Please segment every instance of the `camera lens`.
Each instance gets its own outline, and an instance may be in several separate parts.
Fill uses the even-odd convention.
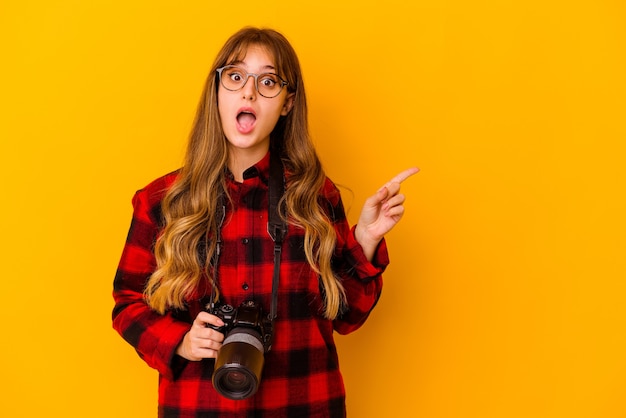
[[[213,379],[214,386],[221,395],[234,400],[238,400],[247,398],[253,395],[258,390],[258,380],[256,376],[247,369],[234,366],[232,370],[228,368],[223,368],[217,371]]]
[[[249,385],[248,379],[246,375],[238,371],[231,371],[224,375],[222,379],[224,386],[227,390],[234,391],[240,391]]]
[[[230,399],[238,400],[247,398],[255,394],[258,388],[264,363],[264,352],[260,334],[251,328],[234,328],[226,338],[218,354],[215,365],[215,370],[213,376],[213,385],[220,394]]]

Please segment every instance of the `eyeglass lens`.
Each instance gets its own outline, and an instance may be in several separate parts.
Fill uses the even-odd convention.
[[[278,75],[271,73],[256,74],[248,73],[241,68],[233,66],[228,67],[224,67],[220,76],[223,87],[231,91],[236,91],[244,87],[248,80],[249,76],[253,76],[255,79],[255,85],[258,91],[262,96],[270,98],[278,95],[282,89],[284,83]]]

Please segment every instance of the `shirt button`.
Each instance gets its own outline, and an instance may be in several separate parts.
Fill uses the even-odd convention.
[[[249,285],[247,283],[243,283],[242,288],[243,290],[247,290],[249,289]]]
[[[249,239],[247,238],[243,238],[242,241],[243,244],[247,244],[249,243]]]

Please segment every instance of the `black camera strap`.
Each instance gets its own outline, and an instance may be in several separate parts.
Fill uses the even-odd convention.
[[[272,322],[277,316],[278,291],[282,245],[285,236],[287,232],[287,226],[286,222],[279,212],[279,204],[285,190],[285,186],[284,169],[280,157],[277,151],[270,154],[270,165],[268,203],[268,232],[274,243],[274,268],[272,286],[272,300],[269,318]]]
[[[274,321],[277,315],[278,294],[278,290],[282,249],[282,244],[287,231],[287,224],[279,212],[280,201],[285,191],[285,181],[283,165],[278,151],[270,152],[270,165],[268,190],[268,222],[267,229],[268,233],[274,242],[274,266],[272,284],[272,295],[271,308],[268,319]],[[210,302],[211,309],[213,309],[216,301],[217,269],[222,243],[221,234],[221,230],[225,217],[226,208],[223,195],[219,195],[217,210],[219,211],[218,216],[219,221],[216,233],[216,249],[212,260],[213,268],[213,283]]]

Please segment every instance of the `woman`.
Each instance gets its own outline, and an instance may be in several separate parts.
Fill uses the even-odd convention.
[[[338,190],[325,175],[308,134],[306,97],[297,56],[288,41],[277,31],[244,27],[227,41],[216,58],[207,80],[190,137],[183,168],[153,181],[133,197],[133,220],[114,284],[113,326],[137,351],[147,364],[159,371],[159,417],[345,417],[345,394],[332,331],[346,334],[361,327],[380,296],[383,270],[389,262],[383,236],[402,218],[404,197],[399,191],[400,183],[418,170],[404,170],[366,201],[356,228],[349,228]],[[261,326],[260,334],[271,333],[271,343],[262,348],[264,365],[252,393],[234,400],[217,391],[211,381],[226,331],[233,323],[215,310],[224,303],[236,307],[249,302],[272,320],[268,331]],[[268,193],[283,186],[277,212],[287,228],[283,243],[276,244],[268,233],[268,217],[272,217]],[[229,388],[238,388],[237,374],[230,374]],[[270,166],[277,167],[279,175],[270,175]],[[281,251],[275,260],[276,246]]]

